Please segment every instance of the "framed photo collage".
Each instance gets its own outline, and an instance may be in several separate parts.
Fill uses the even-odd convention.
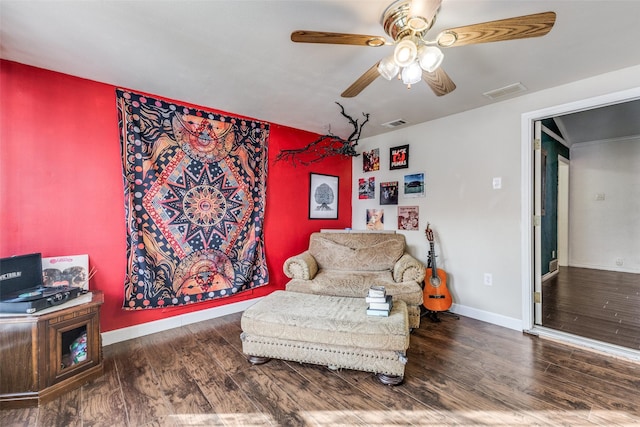
[[[364,177],[358,178],[358,198],[362,200],[378,198],[380,207],[366,209],[366,228],[370,230],[384,230],[384,205],[398,205],[400,200],[425,197],[425,172],[402,174],[402,181],[382,181],[376,186],[375,176]],[[419,230],[419,206],[413,205],[408,206],[400,205],[397,209],[397,230]],[[409,169],[409,144],[389,148],[389,170]],[[369,151],[363,152],[363,173],[380,171],[380,150],[376,148]]]

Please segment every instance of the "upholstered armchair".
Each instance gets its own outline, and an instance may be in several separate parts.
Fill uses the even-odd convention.
[[[425,276],[425,266],[406,251],[406,242],[403,234],[387,233],[342,231],[311,233],[309,248],[302,253],[291,257],[285,261],[283,268],[285,275],[291,279],[286,286],[287,291],[326,295],[364,298],[372,285],[383,285],[389,295],[408,304],[409,328],[418,328],[420,323],[420,307],[423,301],[423,295],[421,284]]]

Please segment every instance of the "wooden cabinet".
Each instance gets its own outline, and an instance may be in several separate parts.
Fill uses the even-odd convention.
[[[0,409],[33,406],[49,401],[103,374],[102,352],[100,330],[100,307],[104,300],[102,292],[94,291],[59,306],[50,308],[30,315],[18,314],[0,314]],[[78,357],[70,348],[86,339],[86,358],[83,353]]]

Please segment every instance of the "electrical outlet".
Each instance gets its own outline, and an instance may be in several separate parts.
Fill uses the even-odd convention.
[[[624,262],[622,258],[617,258],[616,261],[616,265],[619,266],[623,266]]]
[[[492,274],[488,273],[484,273],[484,282],[483,282],[485,286],[492,286]]]

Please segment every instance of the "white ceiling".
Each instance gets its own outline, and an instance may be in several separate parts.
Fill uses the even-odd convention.
[[[445,49],[444,69],[458,86],[454,92],[439,98],[423,83],[408,90],[400,82],[377,79],[356,98],[340,99],[341,92],[393,48],[291,43],[290,32],[301,29],[366,34],[385,36],[379,19],[391,0],[259,1],[225,0],[145,1],[141,0],[81,1],[30,1],[0,0],[0,57],[9,60],[292,127],[320,133],[332,132],[346,138],[352,130],[334,103],[340,101],[355,119],[365,112],[372,115],[361,136],[365,137],[390,131],[380,124],[401,118],[412,125],[492,103],[481,93],[519,82],[529,89],[525,94],[611,71],[640,64],[640,1],[514,0],[444,0],[430,37],[447,28],[546,11],[556,11],[556,26],[544,37]]]
[[[554,118],[556,124],[567,145],[570,147],[574,144],[578,143],[621,139],[633,136],[640,136],[640,100],[634,100],[602,107],[595,108],[584,111],[562,115]]]

